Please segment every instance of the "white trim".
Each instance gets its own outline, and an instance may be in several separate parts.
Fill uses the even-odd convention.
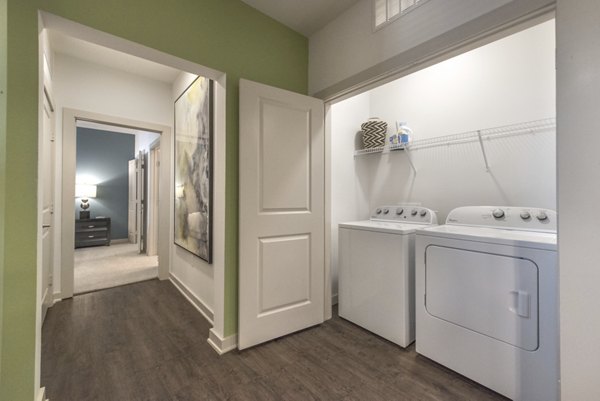
[[[62,301],[62,293],[60,292],[57,292],[53,293],[53,305],[57,303],[58,302]]]
[[[160,172],[160,160],[157,160],[157,154],[160,155],[160,138],[150,143],[148,155],[148,182],[149,188],[147,201],[149,208],[149,214],[146,241],[146,255],[153,256],[157,254],[158,242],[158,233],[159,229],[158,218],[159,203],[158,200],[159,196],[160,180],[159,174]]]
[[[42,387],[38,389],[35,399],[35,401],[46,401],[45,394],[45,387]]]
[[[169,279],[174,285],[184,296],[209,322],[212,326],[214,323],[214,315],[213,310],[209,307],[199,298],[178,278],[171,272],[169,274]]]
[[[331,256],[331,207],[332,203],[331,196],[332,181],[331,172],[332,133],[331,103],[327,101],[324,105],[324,140],[325,164],[324,162],[325,188],[324,194],[325,202],[324,225],[325,264],[324,275],[325,273],[324,283],[325,287],[324,302],[324,320],[328,320],[332,318],[332,305],[325,301],[332,298]]]
[[[53,305],[49,305],[48,300],[49,297],[52,296],[50,290],[53,288],[50,286],[45,289],[44,288],[44,293],[41,300],[42,313],[41,320],[42,326],[45,319],[48,309]]]
[[[230,336],[223,338],[213,329],[209,329],[209,337],[207,341],[218,354],[221,355],[234,350],[237,349],[237,333]]]

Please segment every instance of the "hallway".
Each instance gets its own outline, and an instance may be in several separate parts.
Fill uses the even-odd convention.
[[[43,328],[42,359],[42,384],[50,401],[121,400],[169,401],[182,400],[487,400],[504,400],[504,398],[416,354],[413,346],[403,350],[336,316],[322,325],[242,352],[234,351],[219,357],[206,341],[210,326],[169,281],[154,280],[86,294],[56,304],[49,312]]]

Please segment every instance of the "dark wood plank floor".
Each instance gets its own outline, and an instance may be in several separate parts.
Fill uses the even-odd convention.
[[[43,328],[42,361],[42,381],[50,401],[75,401],[98,400],[123,401],[228,400],[416,400],[505,400],[501,396],[417,354],[412,346],[404,350],[336,316],[324,324],[242,352],[235,351],[219,357],[207,343],[209,325],[170,282],[154,280],[82,295],[56,304],[49,312]]]

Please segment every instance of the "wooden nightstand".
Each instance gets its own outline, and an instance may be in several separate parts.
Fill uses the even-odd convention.
[[[75,225],[75,248],[104,245],[109,246],[111,239],[111,218],[93,218],[95,219],[76,220]]]

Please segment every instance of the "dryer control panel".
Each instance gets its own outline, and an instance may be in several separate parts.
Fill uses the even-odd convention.
[[[453,225],[479,226],[497,228],[517,230],[552,232],[556,232],[557,228],[557,214],[555,210],[540,208],[497,206],[469,206],[456,208],[450,212],[446,220],[446,224]]]
[[[424,207],[412,205],[392,205],[390,206],[381,206],[376,208],[371,215],[371,220],[423,224],[437,224],[437,215],[435,211]]]

